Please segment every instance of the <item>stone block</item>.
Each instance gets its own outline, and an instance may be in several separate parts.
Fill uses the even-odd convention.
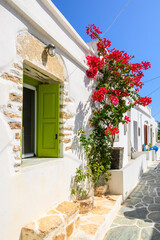
[[[59,216],[53,215],[49,216],[47,216],[42,218],[38,220],[39,227],[39,231],[44,233],[46,234],[52,230],[56,229],[57,228],[62,224],[62,220]]]
[[[21,123],[19,122],[9,122],[10,128],[13,129],[21,129]]]
[[[34,230],[35,226],[34,223],[30,223],[32,224],[29,224],[22,228],[20,239],[21,240],[41,240],[43,239],[41,235],[40,237],[37,233],[36,234]]]
[[[69,119],[73,118],[75,116],[73,114],[64,112],[60,112],[60,118]]]
[[[65,201],[61,203],[61,205],[60,203],[56,209],[58,211],[66,215],[67,219],[68,218],[75,214],[76,213],[78,213],[78,204],[70,202]]]
[[[18,145],[13,147],[13,151],[16,152],[21,150],[21,146]]]
[[[51,239],[54,240],[65,240],[65,235],[64,234],[60,234],[60,235],[55,236]]]
[[[19,133],[15,133],[15,137],[16,139],[20,139],[21,138],[21,134]]]
[[[4,111],[4,113],[7,117],[12,118],[22,118],[20,117],[22,116],[17,114]]]
[[[67,151],[71,149],[71,146],[69,146],[65,148],[65,151]]]
[[[9,97],[11,101],[14,101],[22,103],[22,99],[23,101],[22,96],[18,95],[15,93],[10,93]]]
[[[19,70],[22,71],[23,70],[21,66],[19,64],[15,63],[14,64],[13,66]]]
[[[68,139],[64,139],[63,142],[66,143],[66,144],[71,142],[71,139],[67,138]]]
[[[82,230],[87,234],[90,235],[95,235],[97,231],[98,227],[97,225],[93,224],[84,224],[86,225],[81,225],[80,228]]]
[[[19,83],[22,84],[22,78],[8,74],[9,73],[4,73],[3,75],[2,73],[2,78],[7,79],[5,80],[9,80],[15,83]]]
[[[93,217],[88,217],[87,219],[92,222],[99,225],[104,223],[105,219],[103,216],[91,216]]]
[[[73,232],[74,228],[74,223],[72,222],[71,224],[66,227],[66,231],[67,237],[70,237]]]
[[[65,98],[64,101],[67,102],[71,102],[73,101],[69,98]]]
[[[94,207],[92,211],[91,212],[91,213],[100,215],[104,215],[108,213],[109,213],[110,209],[108,209],[104,207],[100,206],[95,206],[97,207]]]

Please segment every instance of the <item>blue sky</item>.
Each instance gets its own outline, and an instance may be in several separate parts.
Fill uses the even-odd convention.
[[[114,48],[125,51],[129,54],[135,56],[134,62],[149,61],[151,62],[151,69],[145,71],[143,81],[147,81],[160,75],[160,12],[160,0],[130,0],[128,5],[112,26],[104,37],[105,37],[111,41]],[[52,1],[83,39],[84,41],[88,42],[92,40],[86,35],[86,31],[85,29],[86,25],[94,23],[97,26],[104,32],[106,31],[115,18],[123,8],[127,4],[128,0],[86,0],[77,1],[75,0],[52,0]],[[160,121],[160,77],[145,84],[140,92],[141,96],[147,96],[151,93],[150,97],[152,97],[152,115],[155,115],[155,119]]]

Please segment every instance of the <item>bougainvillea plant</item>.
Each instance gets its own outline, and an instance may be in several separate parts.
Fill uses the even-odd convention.
[[[130,122],[130,118],[125,115],[132,107],[139,105],[146,106],[151,103],[151,98],[147,97],[141,97],[138,93],[139,89],[141,89],[143,85],[141,80],[144,75],[142,71],[149,69],[151,66],[150,62],[132,63],[131,61],[134,56],[129,56],[125,51],[121,51],[114,49],[116,48],[111,49],[111,42],[105,38],[101,39],[99,34],[103,33],[93,24],[86,27],[87,34],[93,39],[97,39],[97,56],[88,56],[86,57],[89,68],[86,72],[88,78],[93,78],[97,80],[97,85],[95,90],[92,95],[93,102],[97,102],[100,104],[95,104],[95,107],[93,111],[93,116],[91,120],[95,128],[99,124],[104,127],[104,133],[110,136],[112,145],[113,146],[115,136],[119,131],[119,124],[122,123],[122,124]]]
[[[133,63],[130,61],[135,57],[128,55],[125,51],[121,51],[111,48],[111,42],[105,38],[101,39],[99,34],[103,33],[93,24],[86,27],[86,32],[92,39],[97,40],[97,56],[87,56],[86,58],[89,69],[85,72],[88,78],[96,80],[95,90],[92,95],[92,98],[94,103],[92,112],[93,116],[91,117],[90,122],[93,128],[92,132],[88,138],[82,128],[79,133],[80,137],[80,141],[84,147],[87,155],[88,162],[88,166],[91,171],[93,183],[96,185],[99,179],[102,175],[106,174],[106,180],[108,179],[109,175],[108,171],[110,168],[112,147],[115,139],[115,135],[119,133],[119,123],[128,124],[130,120],[126,113],[133,107],[139,105],[146,106],[151,103],[151,98],[147,97],[141,97],[138,93],[139,89],[141,89],[143,85],[141,80],[144,75],[143,71],[148,69],[152,66],[149,62]]]

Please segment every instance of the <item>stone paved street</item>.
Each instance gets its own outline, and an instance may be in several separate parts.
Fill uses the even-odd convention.
[[[160,240],[160,163],[155,163],[150,167],[149,167],[146,173],[144,173],[139,183],[122,206],[119,212],[109,230],[104,240]]]

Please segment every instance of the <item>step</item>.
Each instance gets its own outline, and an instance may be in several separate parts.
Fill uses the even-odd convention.
[[[107,231],[112,223],[114,218],[118,211],[122,202],[122,195],[107,195],[109,196],[94,197],[94,205],[93,209],[89,212],[84,214],[79,214],[79,205],[80,204],[66,201],[61,203],[57,206],[53,208],[49,211],[22,228],[20,240],[103,240]]]
[[[56,207],[52,209],[38,218],[37,218],[32,222],[22,228],[20,240],[65,240],[69,238],[77,226],[78,220],[79,219],[78,215],[79,211],[78,208],[78,204],[66,201],[64,201]]]
[[[79,218],[77,226],[74,231],[72,235],[69,238],[69,240],[103,240],[113,221],[116,215],[117,214],[122,202],[122,195],[108,195],[110,196],[96,197],[94,199],[94,206],[92,210],[89,213],[85,214],[79,214]]]

